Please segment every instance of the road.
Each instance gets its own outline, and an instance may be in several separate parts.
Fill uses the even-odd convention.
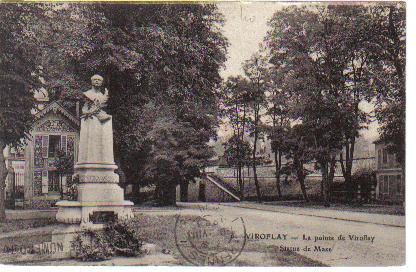
[[[405,263],[405,228],[401,227],[370,223],[334,219],[272,211],[267,211],[214,204],[204,204],[204,209],[188,209],[195,208],[195,204],[183,203],[179,206],[186,207],[179,212],[183,214],[207,214],[211,220],[221,222],[220,218],[235,218],[240,217],[244,220],[248,237],[252,237],[259,242],[275,245],[281,248],[299,249],[297,253],[330,266],[388,266],[401,265]],[[223,223],[223,227],[230,227],[231,219]],[[341,234],[346,240],[337,240]],[[161,213],[170,212],[178,213],[178,211],[161,211]],[[316,237],[324,240],[314,241]],[[305,251],[306,247],[310,247],[310,251]],[[271,239],[271,234],[273,234],[276,239]],[[309,236],[311,240],[306,240]]]

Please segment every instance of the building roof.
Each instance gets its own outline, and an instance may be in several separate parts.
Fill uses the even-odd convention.
[[[35,118],[38,120],[42,118],[48,114],[50,112],[57,113],[59,112],[60,113],[68,119],[74,124],[78,127],[80,126],[80,120],[75,116],[67,110],[61,105],[56,101],[54,101],[46,106],[44,109],[37,113],[36,112]]]

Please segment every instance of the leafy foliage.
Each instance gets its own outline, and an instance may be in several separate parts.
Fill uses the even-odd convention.
[[[376,115],[381,124],[382,138],[392,142],[396,149],[404,142],[404,62],[405,41],[404,26],[404,6],[399,4],[372,6],[352,5],[324,5],[311,8],[304,6],[291,6],[275,13],[269,23],[271,28],[265,39],[265,45],[269,51],[274,81],[278,83],[281,90],[288,95],[287,105],[291,121],[308,133],[302,133],[301,142],[307,143],[304,151],[315,160],[322,173],[325,201],[330,201],[329,190],[335,170],[336,156],[340,156],[341,166],[346,182],[351,183],[351,175],[355,143],[361,129],[365,128],[370,120],[371,114],[363,110],[361,103],[377,101]],[[395,92],[396,98],[388,95]],[[345,151],[345,161],[342,157]]]
[[[190,164],[200,165],[210,153],[206,152],[210,138],[215,136],[215,128],[218,122],[218,97],[217,88],[221,82],[218,69],[224,64],[227,42],[220,31],[223,20],[215,5],[153,5],[97,4],[87,5],[68,3],[64,4],[35,4],[37,14],[28,9],[15,14],[19,18],[20,14],[25,14],[26,31],[21,35],[13,29],[9,31],[21,39],[37,45],[27,59],[33,60],[42,76],[42,86],[49,90],[51,99],[64,99],[67,104],[82,98],[80,91],[88,88],[91,75],[98,73],[104,77],[106,86],[110,92],[108,111],[113,117],[115,156],[121,163],[129,181],[138,185],[144,185],[143,181],[159,184],[158,175],[151,175],[152,179],[144,178],[148,161],[152,151],[152,144],[147,129],[157,125],[146,105],[157,105],[160,112],[167,111],[180,127],[184,127],[188,133],[187,137],[193,145],[186,145],[189,149],[187,155],[192,159],[186,159],[186,163],[194,161]],[[181,172],[181,178],[191,179],[199,174],[194,165],[191,172]],[[7,37],[7,42],[19,49],[20,44]],[[3,12],[7,18],[16,18],[7,13]],[[13,129],[12,122],[4,126]],[[27,66],[30,73],[37,70]],[[31,106],[20,107],[29,111]],[[11,103],[20,101],[5,99]],[[19,4],[12,7],[23,9]],[[9,23],[13,27],[20,24]],[[17,58],[20,52],[15,50]],[[18,133],[18,140],[23,133]],[[180,158],[185,155],[177,154]]]
[[[396,154],[404,170],[405,160],[405,118],[406,96],[405,92],[406,44],[406,13],[404,3],[399,3],[394,5],[381,6],[372,8],[372,21],[375,26],[375,30],[374,45],[376,49],[370,71],[372,78],[371,83],[377,96],[376,117],[380,125],[381,140],[388,143],[390,149]]]
[[[143,241],[138,235],[134,228],[133,229],[133,224],[127,221],[122,221],[116,223],[110,224],[105,227],[105,231],[106,239],[111,243],[111,247],[114,249],[115,253],[119,255],[128,257],[133,256],[137,256],[145,253],[142,251]]]
[[[32,5],[12,4],[2,4],[0,8],[0,113],[0,216],[0,221],[5,220],[4,192],[7,170],[5,164],[5,159],[2,152],[6,145],[20,146],[30,129],[33,121],[33,116],[30,111],[34,106],[34,101],[31,90],[39,85],[39,70],[32,56],[38,53],[39,44],[33,41],[29,37],[30,26],[27,23],[35,16],[40,16],[40,12],[37,6]]]
[[[352,179],[355,184],[366,184],[364,183],[370,184],[376,181],[376,172],[372,169],[365,168],[361,168],[357,170],[356,170],[352,176]]]
[[[67,189],[66,196],[67,196],[69,200],[73,200],[74,201],[78,199],[78,186],[80,182],[79,181],[79,174],[74,174],[76,175],[72,175],[70,179],[67,180],[67,185],[68,191]]]
[[[250,165],[251,157],[251,148],[250,144],[246,141],[241,141],[241,139],[236,136],[232,136],[227,142],[223,143],[225,149],[224,151],[224,155],[225,159],[227,162],[228,166],[230,166],[235,167],[240,165],[243,166]]]
[[[193,181],[195,177],[201,176],[201,171],[209,158],[214,155],[212,148],[207,145],[195,136],[199,133],[205,133],[197,130],[190,124],[182,122],[176,118],[172,112],[162,112],[156,109],[157,114],[153,123],[149,130],[146,138],[151,145],[144,171],[145,175],[145,181],[156,181],[156,184],[159,188],[160,199],[167,204],[171,204],[175,197],[175,187],[178,183]]]
[[[74,257],[82,261],[101,261],[110,259],[114,256],[114,251],[111,246],[111,243],[108,242],[103,233],[96,231],[91,230],[87,230],[81,234],[76,235],[74,239],[71,243],[72,249],[74,253]]]
[[[191,179],[199,174],[197,169],[210,153],[206,152],[209,139],[214,136],[218,110],[216,89],[220,81],[218,71],[225,59],[226,42],[220,31],[221,18],[214,5],[90,5],[89,10],[83,6],[77,6],[83,18],[88,21],[87,37],[80,33],[79,41],[82,45],[76,44],[66,49],[66,55],[72,63],[77,62],[76,69],[73,74],[75,81],[88,82],[84,76],[100,71],[104,77],[110,92],[108,107],[109,113],[113,115],[115,138],[115,155],[119,157],[128,179],[134,182],[147,182],[166,185],[167,180],[156,166],[165,163],[155,148],[163,149],[173,160],[175,167],[184,166],[188,170],[178,171],[170,169],[169,173],[181,179]],[[157,139],[156,133],[162,133],[160,122],[167,122],[177,126],[176,130],[185,129],[187,142],[177,139],[185,134],[173,133],[169,136],[185,146],[174,148],[168,152],[168,146],[163,147],[162,143],[154,144],[151,139]],[[148,111],[147,105],[158,105],[158,112],[169,112],[170,122],[162,117],[140,120]],[[179,180],[171,178],[168,182],[173,182],[171,189]],[[149,167],[149,161],[157,164]]]
[[[144,253],[141,249],[143,244],[143,240],[138,235],[132,222],[128,221],[123,221],[121,222],[111,223],[106,225],[103,230],[87,230],[82,233],[77,235],[71,243],[74,254],[74,257],[83,261],[99,261],[111,259],[115,255],[130,257],[140,255]]]

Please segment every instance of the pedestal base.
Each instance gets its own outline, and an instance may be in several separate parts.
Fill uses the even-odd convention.
[[[56,259],[66,258],[70,258],[74,256],[74,253],[72,249],[72,243],[71,243],[74,239],[76,235],[80,234],[82,232],[82,228],[78,225],[69,225],[64,227],[54,230],[52,234],[52,243],[53,243],[60,246],[62,250],[54,253],[53,257]]]
[[[134,218],[132,210],[133,203],[129,201],[125,201],[117,203],[115,202],[91,202],[67,201],[61,201],[56,204],[58,207],[56,218],[58,222],[68,224],[80,224],[80,226],[85,228],[92,227],[95,225],[100,225],[112,221],[125,221]]]
[[[113,221],[123,221],[128,220],[134,217],[131,207],[134,205],[132,202],[124,200],[124,193],[122,188],[118,185],[119,177],[114,171],[117,167],[110,159],[106,162],[97,162],[93,163],[83,162],[78,162],[74,168],[79,177],[78,194],[77,201],[61,201],[56,204],[59,208],[56,217],[58,222],[69,224],[80,224],[82,227],[87,226],[102,224]]]

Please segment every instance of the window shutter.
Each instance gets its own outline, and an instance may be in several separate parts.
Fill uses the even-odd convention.
[[[389,193],[389,184],[388,177],[386,174],[384,177],[384,184],[385,188],[384,193],[388,195]]]
[[[63,151],[66,155],[67,153],[67,136],[65,135],[61,135],[61,142],[60,147],[62,152]]]
[[[65,176],[62,176],[62,190],[63,192],[67,192],[67,176],[63,175]]]
[[[381,168],[382,160],[382,151],[380,150],[378,150],[378,168]]]
[[[42,172],[42,194],[47,194],[48,192],[48,172],[49,171],[45,170],[43,171]]]
[[[48,158],[49,146],[49,136],[47,135],[42,135],[42,158]]]
[[[380,176],[379,179],[379,192],[381,195],[384,194],[384,176]]]
[[[386,148],[383,148],[383,152],[382,150],[383,156],[383,162],[382,160],[383,165],[386,165],[388,162],[388,153]]]

